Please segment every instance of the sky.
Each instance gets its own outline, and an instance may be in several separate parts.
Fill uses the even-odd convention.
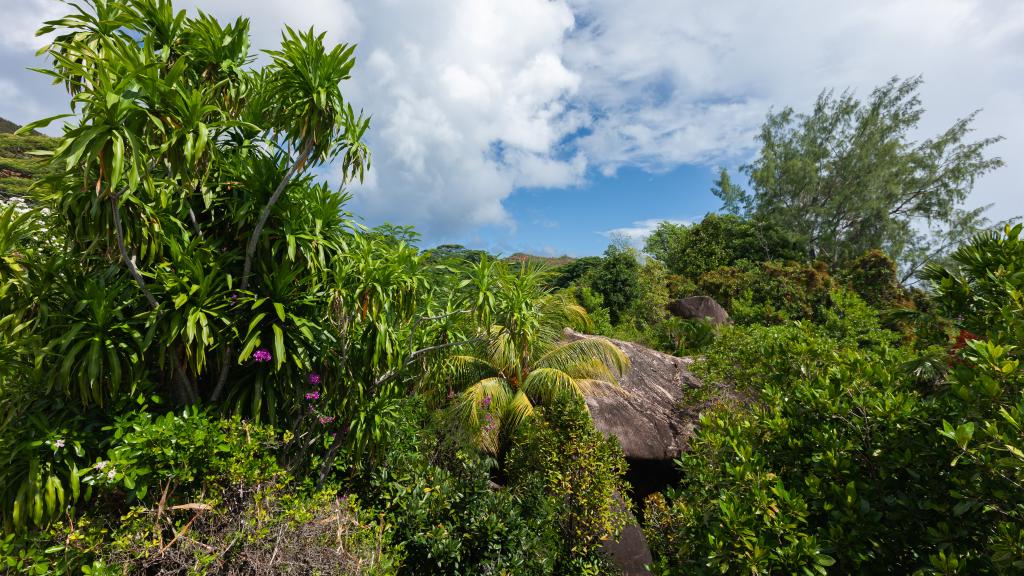
[[[927,110],[917,137],[931,137],[978,108],[974,137],[1005,136],[989,150],[1007,166],[979,180],[968,206],[992,205],[988,217],[999,221],[1024,212],[1024,0],[737,0],[717,3],[704,0],[312,0],[188,0],[175,3],[182,8],[200,8],[220,18],[250,17],[254,48],[276,48],[283,25],[324,30],[331,42],[357,43],[357,66],[342,88],[347,100],[373,116],[369,138],[374,166],[349,207],[367,223],[414,224],[423,236],[422,245],[457,243],[494,252],[581,256],[601,253],[613,236],[624,236],[639,245],[658,221],[693,222],[721,205],[709,190],[719,165],[734,172],[757,153],[754,136],[769,111],[789,106],[806,111],[823,88],[850,89],[862,97],[891,77],[924,76],[921,98]],[[65,93],[26,67],[45,65],[33,55],[43,41],[32,34],[42,21],[62,15],[67,7],[55,0],[0,0],[0,116],[20,123],[66,111]]]

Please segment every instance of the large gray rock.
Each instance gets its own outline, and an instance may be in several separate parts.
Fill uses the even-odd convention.
[[[667,306],[668,311],[675,316],[685,319],[706,319],[714,325],[720,325],[730,322],[728,312],[712,298],[707,296],[692,296],[670,302]]]
[[[701,387],[701,382],[687,369],[692,360],[661,353],[631,342],[610,340],[630,358],[631,368],[620,378],[619,386],[596,386],[585,398],[596,428],[600,431],[617,438],[627,459],[667,461],[677,458],[685,448],[696,423],[693,413],[685,413],[681,408],[684,388]],[[566,330],[566,337],[571,340],[593,337]]]
[[[650,576],[651,572],[646,567],[653,563],[653,557],[641,528],[636,518],[630,510],[626,509],[625,503],[616,493],[616,500],[628,517],[627,523],[619,535],[618,540],[607,540],[601,543],[604,553],[609,557],[619,570],[622,576]]]

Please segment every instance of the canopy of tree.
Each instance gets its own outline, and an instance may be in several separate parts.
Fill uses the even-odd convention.
[[[921,268],[924,262],[963,240],[984,223],[983,209],[965,210],[963,204],[978,178],[1002,165],[1001,159],[986,155],[989,147],[1001,139],[995,136],[970,141],[971,126],[977,112],[971,113],[937,136],[914,141],[924,110],[918,95],[921,78],[895,79],[875,89],[865,101],[858,100],[852,92],[822,92],[810,113],[798,113],[789,108],[770,114],[757,136],[762,150],[754,161],[743,168],[753,189],[749,192],[723,178],[714,189],[728,211],[767,223],[789,234],[810,260],[821,260],[833,265],[853,258],[870,249],[882,248],[902,265],[906,278]]]

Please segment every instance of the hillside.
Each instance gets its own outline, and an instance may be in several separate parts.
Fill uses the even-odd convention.
[[[11,133],[15,132],[20,126],[0,116],[0,134],[4,134]]]
[[[566,255],[554,257],[548,257],[535,255],[519,252],[517,252],[506,258],[505,261],[513,263],[523,263],[528,262],[536,264],[542,264],[552,268],[562,266],[572,262],[576,259]]]
[[[0,198],[21,197],[25,195],[32,182],[43,173],[44,165],[40,159],[31,155],[31,151],[52,149],[56,140],[34,131],[28,134],[18,135],[13,134],[21,126],[0,117]]]

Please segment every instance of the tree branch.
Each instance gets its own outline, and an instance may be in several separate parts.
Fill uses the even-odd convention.
[[[375,388],[396,376],[403,369],[409,366],[423,355],[434,351],[451,347],[460,346],[477,342],[484,340],[483,336],[456,342],[452,342],[431,346],[417,350],[409,355],[409,357],[404,361],[400,367],[386,372],[373,382],[373,387]]]
[[[313,141],[311,138],[305,148],[285,175],[264,207],[254,229],[247,246],[241,282],[241,290],[247,290],[251,272],[252,262],[262,231],[266,224],[272,209],[288,184],[298,171],[303,168],[313,148]]]
[[[304,165],[313,148],[313,141],[310,140],[298,159],[289,169],[277,187],[266,205],[263,209],[247,245],[240,288],[243,291],[248,289],[253,259],[263,229],[269,217],[272,208],[276,203],[289,182]],[[223,393],[230,372],[233,349],[230,343],[226,349],[214,391],[211,397],[211,401],[217,402]]]
[[[134,261],[128,254],[125,243],[119,205],[120,194],[114,193],[110,198],[111,207],[116,239],[121,258],[153,310],[158,310],[159,304],[147,287],[145,282]],[[175,356],[171,361],[171,366],[180,386],[179,392],[184,403],[190,403],[196,401],[196,393],[182,366],[178,362]]]

